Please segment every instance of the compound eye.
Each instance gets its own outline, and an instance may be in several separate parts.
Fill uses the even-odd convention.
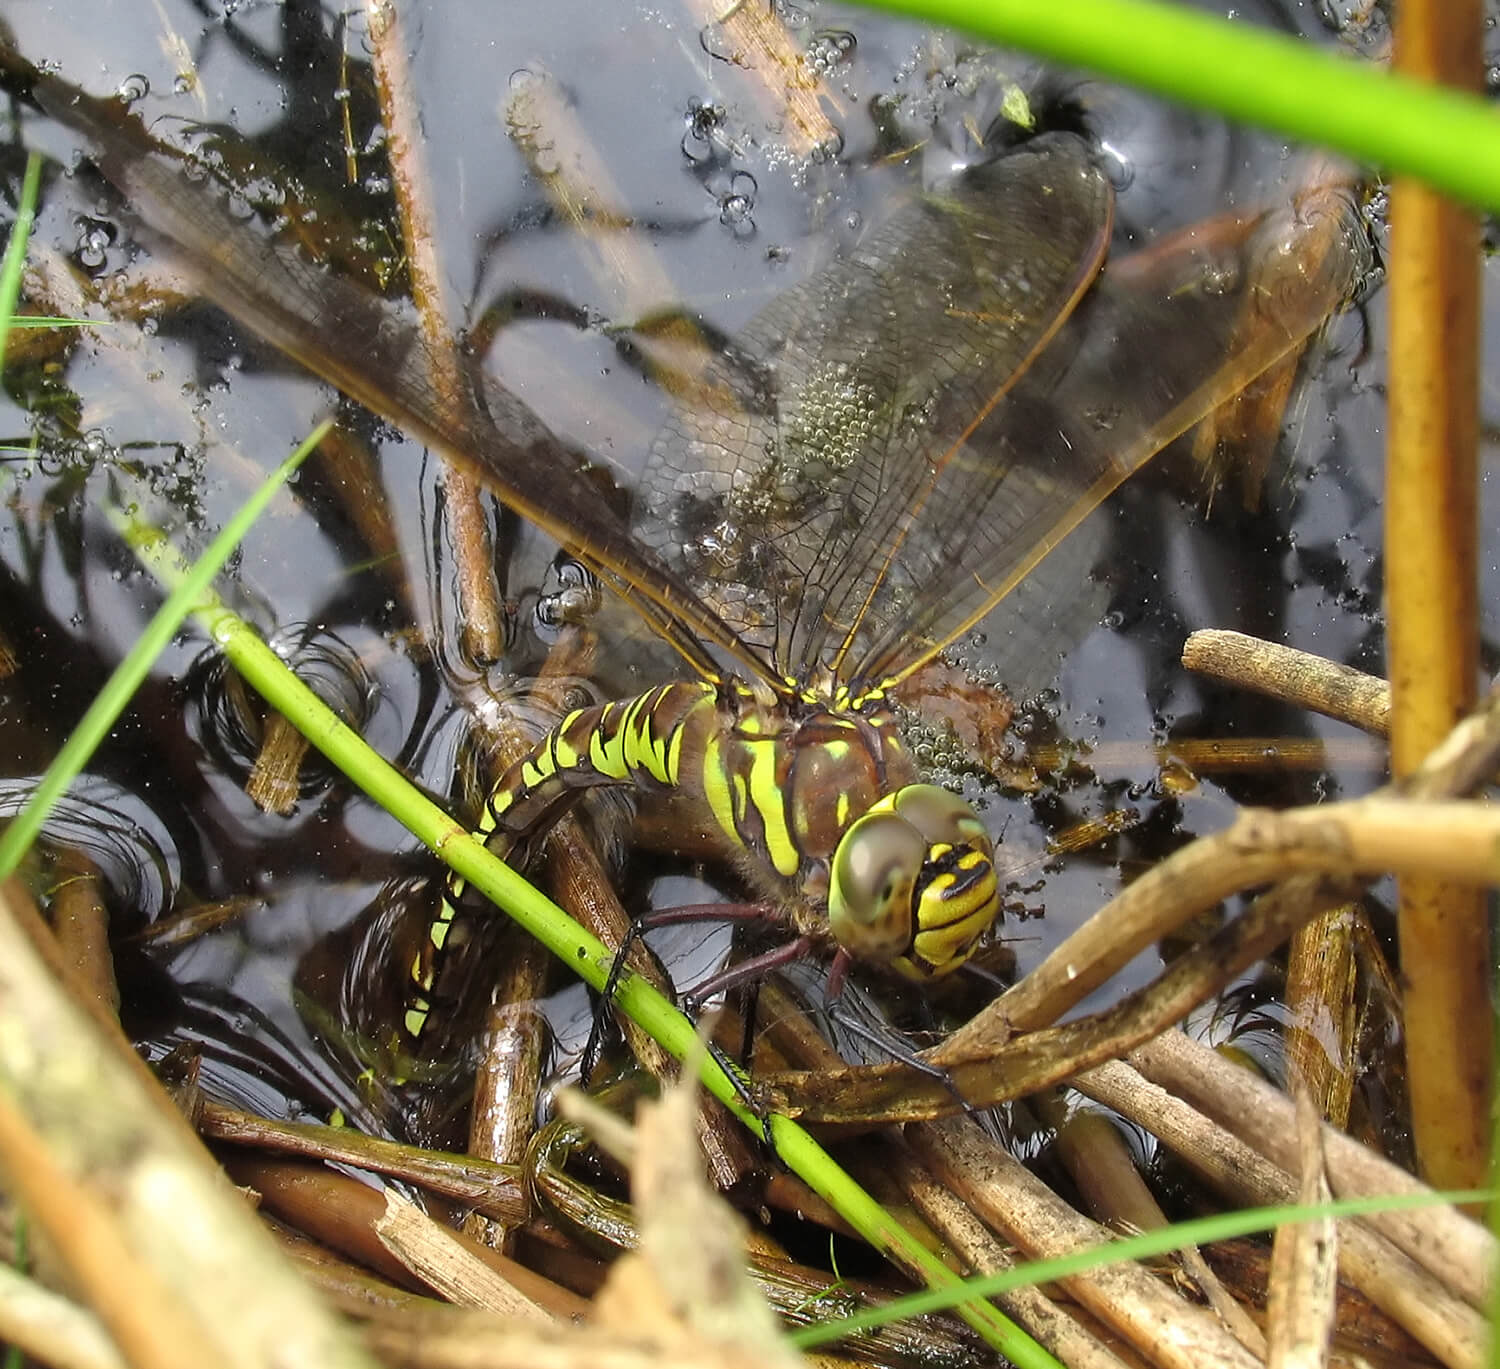
[[[828,906],[831,929],[841,946],[856,956],[875,961],[890,961],[909,950],[914,933],[915,887],[927,853],[927,843],[922,834],[903,817],[889,811],[872,811],[853,822],[838,845],[832,863]]]
[[[893,802],[894,811],[920,833],[929,846],[969,846],[988,853],[993,849],[988,832],[969,804],[948,790],[930,784],[913,784],[903,788],[895,794]]]

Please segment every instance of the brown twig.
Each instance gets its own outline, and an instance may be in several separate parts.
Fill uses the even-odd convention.
[[[18,926],[9,885],[0,896],[0,1149],[13,1188],[67,1263],[91,1304],[131,1362],[139,1365],[280,1364],[291,1358],[334,1366],[368,1366],[368,1357],[281,1262],[275,1249],[225,1186],[179,1117],[175,1121],[148,1097],[137,1074],[64,993]],[[253,1300],[242,1295],[247,1283],[257,1291]]]
[[[907,1128],[907,1142],[941,1182],[965,1199],[986,1222],[1034,1257],[1046,1258],[1107,1242],[1109,1233],[1069,1207],[966,1117]],[[1254,1369],[1259,1361],[1230,1336],[1207,1309],[1192,1305],[1133,1263],[1123,1262],[1063,1280],[1066,1287],[1090,1312],[1165,1369],[1193,1369],[1208,1362],[1229,1369]]]
[[[550,1312],[530,1298],[478,1253],[488,1249],[442,1226],[399,1195],[387,1189],[384,1195],[385,1209],[373,1227],[383,1246],[445,1299],[458,1305],[482,1308],[500,1315],[523,1319],[550,1320]]]
[[[1016,1261],[1010,1251],[979,1219],[965,1200],[941,1183],[910,1154],[903,1155],[896,1171],[905,1193],[916,1208],[963,1261],[970,1275],[992,1275],[1015,1266]],[[1017,1288],[995,1297],[995,1302],[1045,1348],[1073,1369],[1123,1369],[1123,1363],[1097,1336],[1038,1288]]]
[[[310,745],[300,731],[276,711],[267,715],[259,748],[245,784],[245,793],[262,811],[286,817],[294,811],[300,791],[299,774],[301,764]]]
[[[1312,1097],[1321,1116],[1340,1128],[1347,1127],[1358,1065],[1355,1001],[1356,971],[1354,933],[1362,912],[1357,903],[1330,910],[1297,930],[1290,943],[1284,994],[1287,1011],[1285,1046],[1288,1081]]]
[[[126,1369],[126,1361],[97,1319],[85,1308],[27,1278],[7,1265],[0,1265],[0,1340],[55,1369]]]
[[[772,125],[779,128],[787,147],[797,157],[840,146],[841,135],[823,108],[837,106],[834,98],[788,35],[773,7],[736,0],[694,0],[692,8],[705,29],[715,32],[715,48],[725,60],[753,75],[750,90]]]
[[[388,155],[401,218],[411,284],[433,386],[450,401],[462,392],[458,357],[446,319],[430,188],[420,152],[423,141],[410,85],[402,36],[394,5],[388,0],[367,0],[373,70],[388,139]],[[467,473],[450,464],[445,479],[446,505],[452,526],[464,642],[471,659],[484,663],[500,659],[505,647],[504,616],[493,571],[494,557],[489,528],[482,509],[480,485]]]
[[[496,986],[495,997],[488,1010],[475,1081],[468,1144],[469,1154],[500,1164],[520,1165],[533,1132],[541,1083],[541,1068],[548,1027],[540,1005],[552,960],[540,944],[527,940],[516,948],[515,955]],[[511,1254],[508,1237],[514,1226],[529,1214],[529,1202],[524,1197],[516,1219],[503,1219],[476,1211],[466,1217],[463,1230],[474,1239]]]
[[[1145,1076],[1213,1118],[1284,1170],[1295,1164],[1295,1128],[1290,1100],[1279,1090],[1182,1033],[1173,1030],[1131,1051],[1129,1062]],[[1493,1236],[1477,1223],[1451,1207],[1434,1206],[1418,1210],[1375,1213],[1361,1219],[1435,1274],[1477,1310],[1488,1307],[1500,1263],[1500,1251]],[[1341,1197],[1432,1193],[1418,1179],[1336,1129],[1325,1125],[1322,1133],[1334,1192]]]
[[[473,1266],[473,1261],[512,1288],[520,1298],[561,1319],[580,1315],[585,1306],[580,1299],[504,1256],[445,1227],[440,1250],[412,1235],[415,1209],[401,1211],[393,1238],[386,1194],[320,1165],[267,1159],[244,1152],[227,1158],[225,1167],[232,1177],[260,1193],[263,1206],[302,1232],[400,1284],[415,1288],[434,1287],[451,1296],[455,1278],[462,1281],[465,1269],[475,1273],[468,1286],[478,1293],[495,1287]],[[455,1248],[463,1253],[455,1267]]]
[[[1044,1090],[1028,1101],[1045,1125],[1054,1131],[1056,1151],[1080,1193],[1090,1217],[1124,1234],[1163,1229],[1170,1223],[1141,1173],[1114,1120],[1095,1109],[1065,1105],[1057,1090]],[[1264,1358],[1265,1338],[1253,1319],[1220,1283],[1196,1246],[1188,1246],[1175,1253],[1186,1274],[1193,1280],[1222,1323],[1249,1352]]]
[[[1181,661],[1186,669],[1210,675],[1256,691],[1298,707],[1307,708],[1383,737],[1389,730],[1390,687],[1381,679],[1314,655],[1233,631],[1206,629],[1192,633],[1184,644]]]
[[[347,1128],[281,1121],[257,1116],[206,1100],[195,1112],[201,1134],[216,1141],[346,1164],[409,1181],[503,1221],[516,1221],[525,1215],[525,1199],[515,1167],[501,1167],[478,1157],[431,1151],[353,1132]]]
[[[1152,1085],[1143,1085],[1133,1069],[1116,1061],[1078,1076],[1074,1086],[1156,1133],[1173,1149],[1186,1156],[1207,1180],[1239,1202],[1263,1205],[1296,1203],[1297,1186],[1291,1171],[1269,1161],[1227,1131],[1211,1125],[1187,1103]],[[1475,1369],[1482,1363],[1483,1319],[1417,1261],[1369,1225],[1347,1220],[1339,1223],[1342,1265],[1346,1274],[1377,1305],[1448,1364]],[[1285,1151],[1295,1166],[1297,1132],[1294,1124],[1287,1126]],[[1291,1119],[1291,1103],[1282,1096],[1285,1107],[1277,1109],[1284,1126]],[[1334,1133],[1324,1127],[1324,1138]]]
[[[1270,1346],[1269,1363],[1276,1369],[1294,1365],[1316,1364],[1326,1360],[1335,1319],[1339,1237],[1334,1219],[1324,1216],[1279,1227],[1275,1233],[1267,1305]],[[1309,1094],[1298,1093],[1298,1139],[1302,1157],[1296,1198],[1304,1205],[1327,1203],[1330,1198],[1320,1140],[1321,1117]]]
[[[58,883],[50,905],[51,923],[61,956],[75,970],[77,988],[86,990],[102,1015],[112,1018],[118,1016],[120,999],[109,941],[109,915],[105,907],[98,869],[82,852],[68,851],[58,861]]]

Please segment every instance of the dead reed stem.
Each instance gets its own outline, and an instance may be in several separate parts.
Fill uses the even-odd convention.
[[[1479,238],[1476,216],[1412,180],[1397,178],[1391,199],[1389,433],[1385,541],[1393,769],[1398,776],[1411,773],[1473,701],[1477,662],[1477,503]],[[1493,1064],[1492,960],[1483,891],[1415,875],[1399,883],[1399,919],[1407,1057],[1416,1147],[1423,1172],[1439,1187],[1473,1188],[1484,1183],[1489,1161],[1489,1101]],[[1409,0],[1396,15],[1395,66],[1408,75],[1478,89],[1481,76],[1481,6],[1478,0]]]

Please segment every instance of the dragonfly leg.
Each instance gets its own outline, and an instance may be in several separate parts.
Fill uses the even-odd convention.
[[[727,913],[728,919],[747,918],[752,909],[758,917],[765,917],[765,905],[696,905],[667,910],[662,914],[632,920],[611,964],[580,1063],[580,1081],[587,1088],[601,1051],[605,1020],[632,950],[645,931],[657,926],[698,920]],[[733,1085],[744,1106],[761,1120],[763,1139],[772,1146],[769,1116],[743,1068],[729,1057],[722,1047],[711,1041],[706,1045],[710,1055]],[[698,1002],[684,998],[684,1010],[696,1019]]]
[[[940,1082],[963,1107],[967,1113],[974,1110],[958,1090],[948,1069],[933,1063],[890,1035],[878,1032],[867,1024],[851,1015],[840,1014],[840,1026],[851,1034],[860,1038],[893,1060]]]
[[[804,935],[771,950],[744,960],[704,980],[682,995],[684,1011],[695,1018],[701,1011],[705,1000],[722,991],[763,978],[770,972],[795,962],[816,948],[817,943],[813,937]]]

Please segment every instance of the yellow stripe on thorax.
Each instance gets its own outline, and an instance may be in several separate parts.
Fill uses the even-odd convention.
[[[737,843],[742,841],[736,822],[729,777],[723,768],[721,740],[716,734],[708,739],[705,747],[701,771],[701,779],[703,791],[715,819],[726,836]]]
[[[749,785],[750,798],[760,816],[764,827],[766,848],[775,869],[789,879],[800,869],[801,857],[792,837],[787,818],[787,806],[777,773],[777,757],[782,748],[780,741],[770,739],[744,743],[751,754]]]

